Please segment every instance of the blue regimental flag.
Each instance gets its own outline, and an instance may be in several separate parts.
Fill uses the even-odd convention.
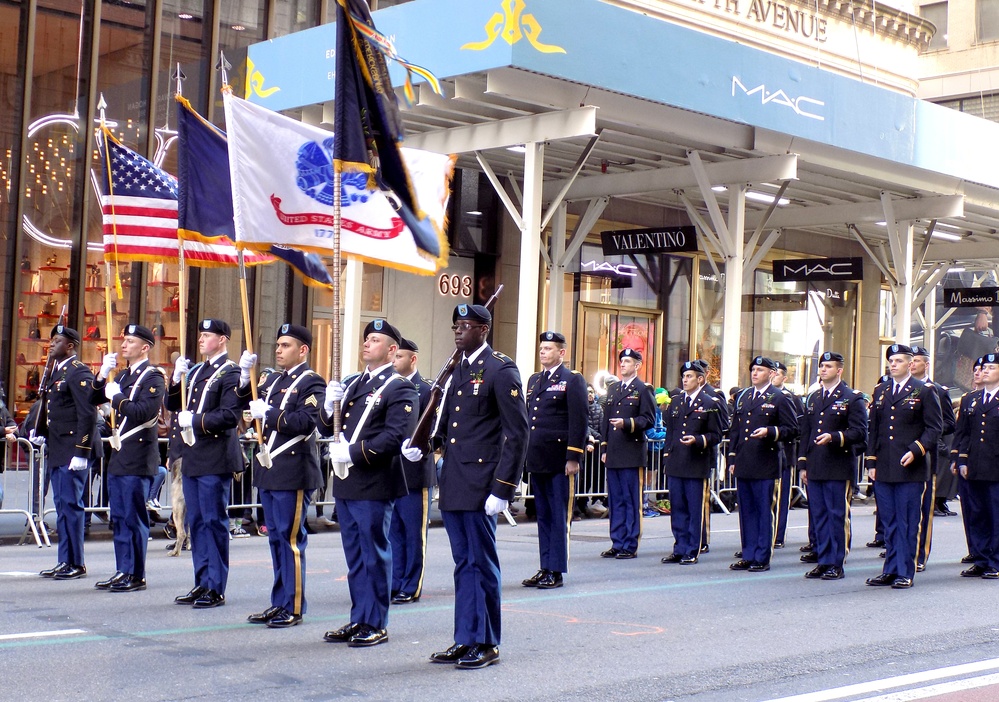
[[[336,0],[335,130],[334,165],[340,172],[362,172],[372,174],[379,186],[396,194],[398,215],[412,234],[420,253],[438,261],[446,260],[446,240],[431,218],[420,208],[410,176],[400,150],[403,133],[402,121],[386,64],[384,50],[387,40],[375,30],[366,0]],[[373,145],[379,164],[377,171],[369,164],[368,143]]]
[[[178,109],[178,161],[179,183],[178,234],[185,241],[208,243],[227,242],[235,257],[235,231],[227,138],[225,133],[199,115],[183,97],[177,95]],[[284,247],[273,246],[267,253],[249,250],[244,253],[244,262],[248,265],[275,262],[278,258],[286,262],[307,285],[318,287],[332,287],[332,280],[320,256]],[[191,265],[204,265],[195,261]]]

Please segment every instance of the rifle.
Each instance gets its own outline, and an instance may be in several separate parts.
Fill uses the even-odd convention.
[[[427,455],[430,451],[430,444],[431,434],[444,393],[444,389],[463,353],[456,348],[452,354],[439,371],[431,386],[431,392],[427,406],[423,409],[416,428],[410,440],[410,446],[421,448]],[[484,306],[491,312],[504,286],[501,284],[487,301]]]
[[[35,415],[35,421],[33,431],[35,436],[40,436],[39,429],[47,424],[46,408],[47,390],[48,381],[52,371],[54,364],[51,352],[49,352],[46,359],[46,363],[39,384],[38,398],[39,408]],[[64,304],[57,322],[57,326],[62,324],[67,311],[67,305]]]

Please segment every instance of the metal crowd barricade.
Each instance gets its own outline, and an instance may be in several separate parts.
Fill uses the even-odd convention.
[[[42,483],[38,478],[44,474],[44,455],[26,439],[18,438],[15,444],[4,442],[4,472],[0,475],[0,479],[3,489],[3,505],[0,509],[0,514],[19,514],[25,518],[25,527],[18,545],[24,544],[29,533],[38,547],[51,545],[43,526],[39,529],[40,521],[36,507],[39,493],[35,486]]]

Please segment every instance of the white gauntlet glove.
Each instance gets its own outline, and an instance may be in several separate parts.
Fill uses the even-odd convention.
[[[115,396],[121,393],[121,388],[119,384],[113,381],[107,383],[104,388],[105,392],[105,395],[108,400],[113,400]]]
[[[244,386],[248,385],[250,381],[250,373],[257,360],[257,355],[244,350],[239,360],[240,374],[239,385]]]
[[[98,380],[105,380],[117,366],[117,353],[109,353],[104,355],[101,367],[98,374]]]
[[[175,366],[172,378],[173,385],[180,383],[182,378],[190,371],[191,365],[190,361],[186,358],[180,355],[175,362]]]
[[[401,452],[404,457],[407,460],[414,463],[420,461],[424,456],[424,452],[419,448],[410,446],[410,439],[408,438],[404,440],[401,446]]]
[[[508,505],[508,501],[497,497],[491,494],[490,494],[485,503],[485,513],[489,516],[495,516],[507,509]]]
[[[83,457],[73,457],[68,467],[72,471],[83,471],[87,470],[89,466],[89,462],[87,458]]]
[[[339,381],[331,380],[327,386],[325,394],[324,409],[327,414],[332,414],[334,408],[334,404],[341,401],[344,396],[344,387]]]

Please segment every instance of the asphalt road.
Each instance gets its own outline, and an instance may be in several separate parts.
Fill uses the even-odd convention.
[[[805,541],[804,511],[792,510],[787,549],[777,551],[770,573],[734,573],[727,568],[738,545],[737,516],[713,515],[711,551],[695,566],[661,565],[659,559],[672,549],[668,517],[646,520],[638,559],[608,562],[597,555],[608,545],[606,519],[573,523],[571,571],[562,590],[536,591],[519,586],[538,567],[534,523],[498,527],[504,580],[504,625],[500,664],[476,672],[428,663],[427,655],[452,643],[453,594],[449,545],[443,528],[431,529],[424,596],[417,604],[392,607],[387,644],[365,650],[322,642],[322,632],[347,622],[349,601],[338,531],[328,529],[310,538],[308,550],[307,612],[303,625],[284,631],[245,624],[246,614],[266,608],[272,572],[266,538],[233,540],[227,606],[203,612],[171,604],[192,585],[190,557],[168,558],[162,536],[150,543],[147,592],[112,594],[93,591],[93,583],[114,571],[112,543],[98,534],[87,543],[88,578],[67,582],[42,581],[34,573],[55,563],[55,548],[0,545],[0,699],[13,700],[141,699],[146,700],[337,700],[539,700],[692,701],[766,700],[829,689],[945,666],[999,657],[999,583],[958,577],[965,544],[959,516],[936,520],[931,564],[908,592],[866,587],[863,580],[881,571],[878,551],[863,547],[874,531],[870,506],[856,506],[854,546],[841,582],[805,581],[797,547]],[[867,693],[820,699],[863,699]]]

